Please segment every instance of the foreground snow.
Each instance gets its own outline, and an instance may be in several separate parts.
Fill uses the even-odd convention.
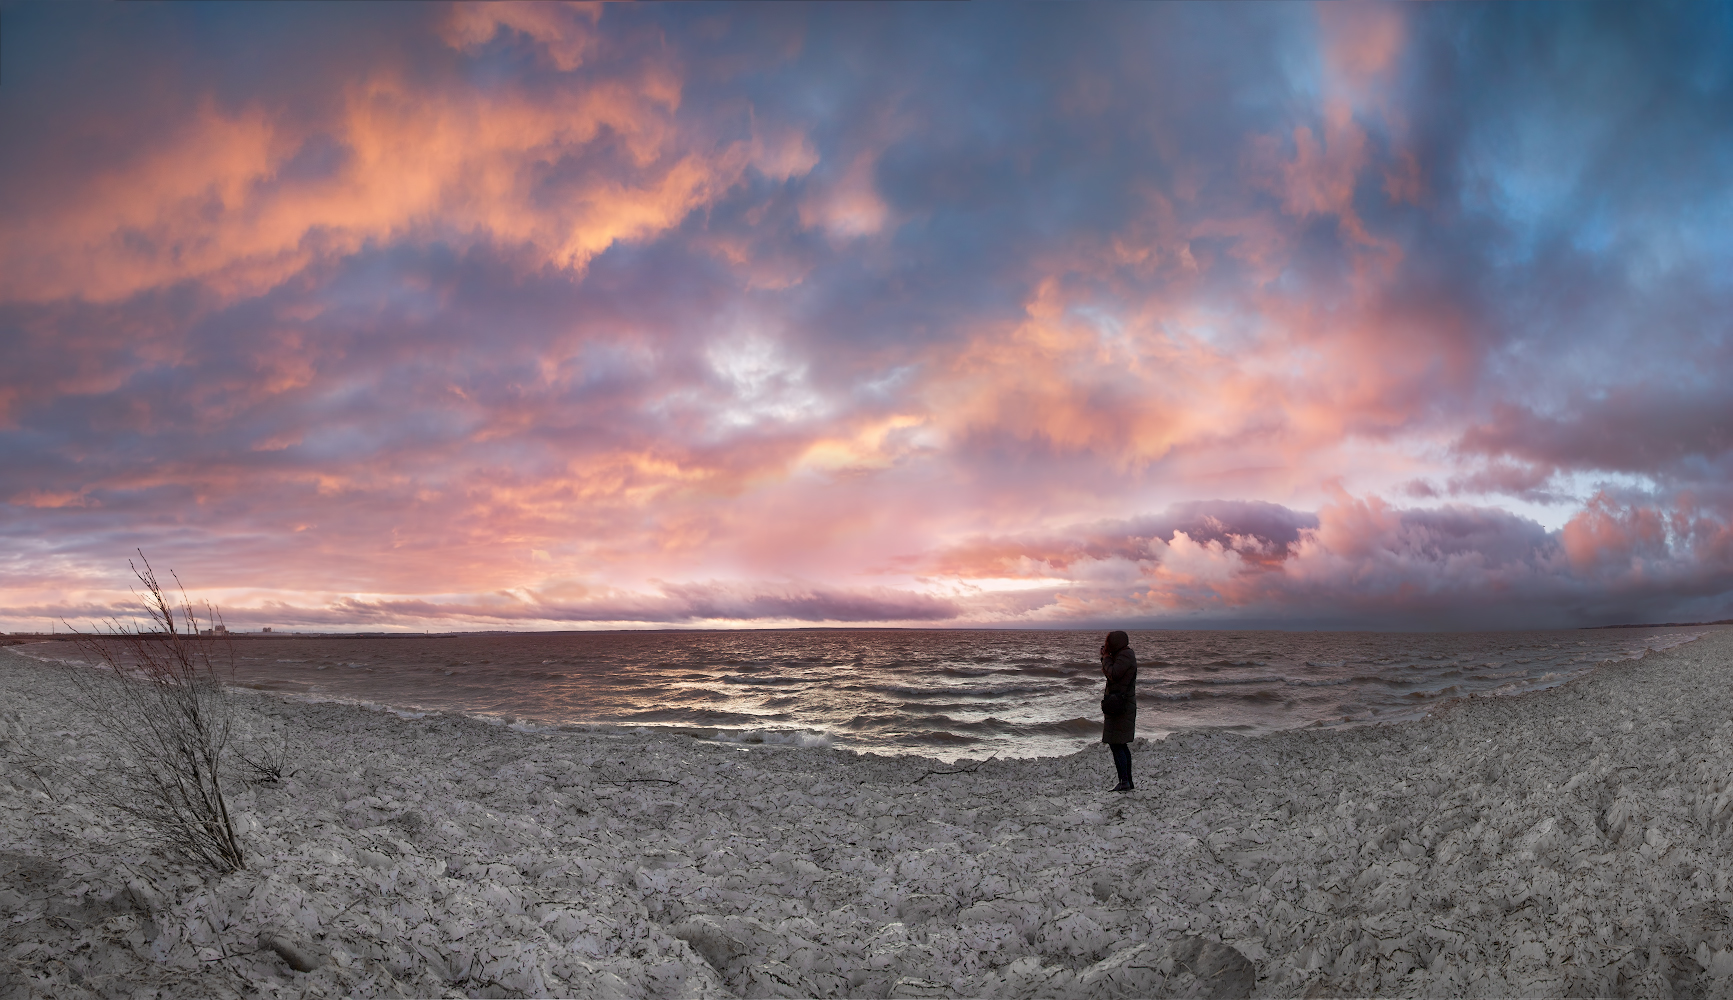
[[[237,796],[253,869],[209,883],[158,865],[115,817],[13,765],[0,778],[0,996],[42,996],[709,996],[1606,995],[1731,995],[1733,968],[1728,852],[1733,803],[1733,632],[1715,630],[1701,640],[1534,695],[1458,703],[1417,724],[1248,738],[1200,733],[1134,747],[1138,792],[1115,796],[1105,747],[1063,758],[952,764],[798,747],[735,748],[673,736],[524,732],[448,716],[409,719],[353,707],[245,697],[249,727],[287,736],[294,777]],[[0,650],[0,732],[55,757],[77,757],[79,728],[51,671]]]

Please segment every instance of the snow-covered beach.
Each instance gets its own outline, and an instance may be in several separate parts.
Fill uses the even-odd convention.
[[[1062,758],[953,762],[793,746],[734,747],[672,735],[521,731],[453,716],[405,717],[349,706],[242,695],[249,726],[287,737],[292,778],[235,796],[251,868],[211,882],[161,866],[122,823],[71,788],[42,782],[12,761],[0,777],[0,996],[756,996],[1733,995],[1733,887],[1727,862],[1733,830],[1733,629],[1712,629],[1702,639],[1532,694],[1456,701],[1417,723],[1257,736],[1190,734],[1134,746],[1137,792],[1115,796],[1105,747]],[[77,756],[79,729],[54,670],[0,650],[0,725],[47,757]]]

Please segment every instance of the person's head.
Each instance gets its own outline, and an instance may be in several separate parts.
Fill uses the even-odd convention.
[[[1129,637],[1125,631],[1116,630],[1107,634],[1105,646],[1110,653],[1116,653],[1129,645]]]

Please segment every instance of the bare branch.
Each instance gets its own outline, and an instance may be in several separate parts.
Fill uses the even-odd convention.
[[[109,618],[105,631],[85,633],[69,626],[76,649],[96,662],[66,664],[65,673],[74,686],[74,700],[93,725],[87,744],[96,748],[101,767],[81,769],[71,776],[92,789],[106,805],[141,822],[177,859],[224,873],[245,867],[245,859],[222,788],[232,766],[235,707],[232,695],[223,687],[219,656],[233,677],[234,649],[213,630],[221,617],[208,604],[206,619],[213,626],[210,640],[200,636],[199,619],[177,576],[170,572],[181,592],[178,609],[171,601],[141,550],[142,569],[128,561],[141,589],[134,590],[152,627],[150,632]]]

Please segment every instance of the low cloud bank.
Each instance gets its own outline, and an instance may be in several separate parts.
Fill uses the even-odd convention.
[[[1701,510],[1688,495],[1666,502],[1600,493],[1558,532],[1500,509],[1459,505],[1406,509],[1342,493],[1314,515],[1267,503],[1203,502],[1179,505],[1161,516],[1092,526],[1074,532],[974,540],[936,556],[934,566],[960,577],[1064,577],[1076,584],[1028,615],[1040,618],[1169,622],[1192,619],[1417,627],[1564,627],[1663,617],[1719,618],[1733,615],[1733,528],[1726,518]]]
[[[789,584],[693,583],[665,585],[653,592],[632,592],[608,589],[585,594],[541,594],[531,591],[459,596],[446,599],[341,597],[315,604],[283,600],[243,603],[222,609],[224,620],[239,631],[252,631],[268,623],[278,629],[395,630],[501,628],[534,630],[566,626],[681,627],[751,623],[768,625],[785,624],[945,623],[958,619],[965,611],[957,602],[941,597],[884,587],[851,589]],[[134,607],[124,601],[14,607],[12,616],[65,622],[84,630],[96,622],[127,621]]]
[[[242,598],[223,612],[241,628],[412,629],[882,625],[941,627],[1083,627],[1107,622],[1151,626],[1255,624],[1292,627],[1509,628],[1571,627],[1648,620],[1710,620],[1733,617],[1733,523],[1682,495],[1669,501],[1601,493],[1556,532],[1501,509],[1458,505],[1411,509],[1343,493],[1313,514],[1263,502],[1205,501],[1177,505],[1162,514],[1047,532],[976,538],[931,554],[915,583],[900,587],[836,587],[797,582],[665,582],[642,590],[573,584],[444,597]],[[12,608],[11,618],[82,622],[127,614],[128,604],[115,600]]]

